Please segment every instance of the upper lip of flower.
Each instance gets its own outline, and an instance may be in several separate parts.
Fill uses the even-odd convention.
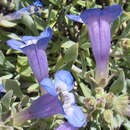
[[[66,17],[74,21],[82,23],[87,23],[88,18],[92,16],[94,13],[104,17],[107,16],[107,20],[110,22],[112,22],[118,17],[122,14],[122,9],[120,5],[111,5],[113,6],[109,6],[105,8],[102,10],[96,8],[92,8],[84,11],[79,15],[74,15],[70,14],[68,15],[67,13]]]
[[[40,82],[43,78],[48,77],[48,65],[46,53],[45,51],[48,46],[48,42],[51,40],[52,36],[52,29],[49,27],[48,27],[39,35],[41,36],[23,36],[21,40],[21,41],[16,40],[12,39],[7,41],[7,44],[12,48],[16,50],[21,51],[25,54],[27,55],[29,62],[29,63],[36,78],[36,79]]]
[[[40,36],[35,37],[37,36],[23,36],[21,41],[13,40],[14,39],[10,40],[9,41],[8,39],[7,44],[14,49],[19,50],[23,51],[22,50],[22,48],[29,46],[34,45],[42,46],[44,50],[45,49],[46,49],[48,45],[48,42],[51,40],[52,36],[52,29],[49,27],[47,27],[40,35]]]

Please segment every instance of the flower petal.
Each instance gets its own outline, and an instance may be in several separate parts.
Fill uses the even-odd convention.
[[[80,16],[83,22],[87,24],[88,24],[95,21],[95,20],[99,19],[101,11],[100,9],[92,8],[87,10],[86,10],[82,12]]]
[[[63,93],[64,104],[63,102],[63,108],[65,108],[65,109],[75,104],[76,100],[75,102],[75,97],[73,93],[65,91]]]
[[[22,51],[27,55],[29,62],[29,63],[36,78],[39,82],[43,79],[48,77],[48,63],[46,53],[44,50],[40,49],[35,45],[30,45],[32,46],[29,46],[22,48]]]
[[[95,46],[94,47],[94,42],[92,43],[93,45],[92,45],[94,52],[95,50],[96,64],[96,77],[95,77],[97,81],[100,81],[102,79],[106,79],[108,77],[108,73],[107,66],[110,50],[111,44],[111,38],[110,25],[105,19],[104,21],[101,17],[100,21],[99,32],[96,32],[95,34],[90,31],[89,32],[90,36],[91,34],[91,41],[95,39],[98,42],[95,42],[96,45],[97,43],[97,46]],[[90,28],[88,26],[89,30],[93,29],[90,27]],[[95,27],[93,26],[93,28],[97,28]],[[97,37],[96,35],[97,33]]]
[[[0,94],[1,92],[6,93],[6,91],[4,87],[3,88],[2,84],[0,84]]]
[[[60,82],[63,82],[65,85],[66,83],[67,91],[71,91],[72,90],[74,86],[73,81],[74,80],[70,72],[65,70],[61,70],[57,72],[56,71],[55,78],[55,87],[58,86]],[[66,85],[62,86],[65,87],[65,86]]]
[[[25,44],[22,43],[22,42],[15,40],[8,40],[7,43],[10,47],[16,50],[21,51],[20,47]]]
[[[57,95],[54,85],[51,80],[52,79],[46,78],[44,79],[40,82],[40,85],[50,94],[54,96],[56,96]]]
[[[43,2],[42,4],[40,0],[36,0],[33,4],[35,6],[42,7],[43,6]]]
[[[114,20],[118,17],[121,16],[121,15],[123,11],[120,5],[111,5],[113,6],[109,6],[105,8],[104,8],[101,14],[103,19],[104,19],[110,23],[115,21]]]
[[[28,6],[28,7],[23,8],[17,11],[4,16],[1,18],[9,21],[17,20],[21,19],[24,14],[26,14],[30,15],[30,10],[32,6]]]
[[[67,17],[67,18],[74,21],[78,22],[83,23],[82,19],[81,19],[80,15],[74,15],[70,14],[65,16]]]
[[[40,38],[46,38],[51,39],[52,37],[52,33],[53,35],[52,29],[49,27],[48,27],[40,34]]]
[[[64,115],[66,119],[67,119],[70,124],[76,127],[81,127],[85,125],[86,123],[86,118],[84,114],[81,109],[77,106],[76,105],[72,105],[71,107],[64,109],[65,115]]]
[[[38,40],[38,38],[33,36],[23,36],[22,39],[22,41],[26,42],[25,43],[29,40]]]
[[[51,28],[49,27],[47,27],[40,35],[38,42],[39,43],[37,43],[39,48],[43,48],[45,50],[48,46],[48,42],[51,40],[52,36],[53,33]]]
[[[57,128],[55,129],[57,130],[78,130],[78,128],[73,126],[67,122],[66,122],[62,124]]]
[[[59,113],[63,113],[63,110],[60,102],[59,101],[57,96],[53,96],[49,94],[45,94],[47,95],[44,95],[40,97],[36,100],[35,100],[31,106],[28,110],[30,114],[31,114],[33,119],[43,118],[52,116]]]

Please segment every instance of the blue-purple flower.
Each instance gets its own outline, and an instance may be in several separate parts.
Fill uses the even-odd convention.
[[[0,98],[4,97],[3,96],[6,92],[6,91],[2,84],[0,84]]]
[[[103,79],[106,79],[108,76],[108,71],[107,64],[109,56],[109,54],[111,43],[111,38],[110,25],[116,18],[122,14],[122,9],[120,5],[114,5],[106,7],[102,10],[94,8],[83,11],[80,15],[75,15],[69,14],[71,15],[65,15],[70,19],[81,23],[85,23],[87,25],[90,38],[92,49],[96,62],[96,74],[95,78],[97,82],[99,82]]]
[[[85,125],[86,123],[86,118],[84,114],[80,108],[76,103],[75,100],[74,94],[71,92],[69,92],[73,89],[74,85],[73,82],[73,78],[70,72],[69,71],[61,70],[57,72],[56,72],[54,80],[54,84],[49,78],[44,78],[46,79],[42,80],[40,84],[41,84],[48,93],[56,97],[60,97],[59,98],[58,102],[61,103],[61,107],[63,110],[62,114],[63,114],[66,119],[67,119],[69,123],[75,127],[81,127]]]
[[[60,113],[62,113],[63,109],[62,111],[61,105],[58,101],[58,97],[50,95],[51,94],[46,94],[44,95],[43,95],[36,100],[32,103],[31,107],[30,107],[27,109],[21,112],[16,113],[14,116],[14,124],[16,125],[20,125],[27,121],[28,120],[43,118],[52,116],[53,115]]]
[[[2,84],[0,84],[0,92],[4,92],[5,94],[6,91]]]
[[[59,70],[61,71],[56,72],[55,77],[55,82],[53,83],[50,78],[46,78],[40,82],[41,86],[48,91],[48,94],[42,96],[35,101],[34,102],[31,107],[30,107],[26,110],[20,113],[16,114],[15,119],[16,124],[18,124],[22,123],[27,120],[31,119],[35,119],[48,117],[58,113],[63,114],[66,119],[68,120],[70,128],[75,128],[84,126],[86,123],[86,118],[80,107],[76,105],[75,98],[72,92],[70,92],[73,88],[74,87],[73,82],[73,78],[70,72],[63,70]]]
[[[32,15],[32,14],[36,13],[40,14],[41,12],[40,11],[43,6],[43,4],[38,0],[36,0],[32,5],[28,6],[17,11],[10,14],[6,15],[2,17],[2,20],[6,20],[10,21],[17,20],[21,19],[24,14]]]
[[[33,72],[34,72],[34,74],[36,78],[39,82],[43,79],[47,77],[48,77],[48,63],[46,53],[45,51],[48,45],[48,42],[51,40],[52,36],[52,29],[49,27],[45,29],[40,35],[41,36],[23,36],[21,41],[13,40],[15,39],[9,40],[8,39],[7,44],[12,48],[16,50],[22,51],[23,53],[27,55],[29,62]]]

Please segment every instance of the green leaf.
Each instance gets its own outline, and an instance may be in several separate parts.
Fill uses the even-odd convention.
[[[75,42],[71,41],[67,41],[65,42],[60,46],[63,48],[70,48],[72,45],[77,44]]]
[[[85,42],[85,43],[80,45],[80,49],[81,48],[85,50],[89,50],[87,49],[90,48],[90,42]]]
[[[29,98],[31,97],[24,95],[20,104],[23,106],[26,106],[29,102]]]
[[[76,60],[78,55],[78,44],[75,44],[73,45],[65,51],[65,54],[64,59],[66,63],[72,62]]]
[[[5,62],[5,57],[3,53],[2,52],[1,50],[0,52],[0,65],[3,66]]]
[[[37,84],[32,84],[32,85],[28,87],[27,91],[28,93],[37,92],[39,91],[39,84],[35,83]]]
[[[91,125],[89,129],[92,130],[101,130],[101,125],[96,121],[94,121]]]
[[[20,98],[22,98],[23,94],[20,88],[20,84],[17,80],[7,79],[8,80],[4,80],[3,83],[4,87],[7,91],[12,90],[13,90],[14,95]]]
[[[15,65],[11,63],[11,62],[7,60],[5,63],[5,65],[6,69],[10,70],[11,68],[11,70],[15,68]]]
[[[1,102],[6,109],[9,110],[10,105],[13,94],[13,91],[11,90],[7,92],[5,96],[4,94],[4,96],[1,100]]]
[[[24,66],[28,65],[28,58],[25,56],[18,56],[17,59],[18,64],[22,66]]]
[[[0,122],[2,118],[2,106],[0,102]]]
[[[41,17],[35,15],[33,18],[34,18],[36,24],[36,28],[42,31],[43,31],[46,26],[46,24]]]
[[[21,40],[21,38],[17,35],[15,33],[11,33],[7,35],[9,38],[17,40]]]
[[[18,55],[17,60],[18,63],[16,67],[18,72],[22,75],[26,77],[27,77],[31,76],[32,72],[31,68],[28,63],[28,60],[26,56],[19,56]]]
[[[129,30],[130,26],[130,19],[127,24],[127,26],[123,31],[121,35],[120,34],[119,38],[127,38],[129,33],[130,33],[130,28]]]
[[[7,74],[9,75],[1,76],[0,79],[0,84],[2,80],[9,79],[13,77],[13,75],[11,74]]]
[[[57,62],[55,66],[55,71],[57,71],[61,69],[61,68],[65,66],[64,60],[62,56],[60,55],[57,60]]]
[[[85,5],[85,1],[81,0],[76,2],[78,3],[77,4],[81,5],[83,7],[87,6]]]
[[[17,25],[16,23],[10,22],[6,20],[1,20],[0,22],[0,26],[9,28],[13,27]]]
[[[126,121],[123,125],[125,126],[126,130],[130,130],[130,121]]]
[[[119,128],[124,121],[124,120],[123,116],[117,115],[115,117],[114,115],[113,122],[113,127],[115,128]]]
[[[50,2],[56,6],[60,7],[60,1],[58,0],[49,0],[49,2]]]
[[[81,58],[82,70],[82,75],[84,75],[86,71],[86,65],[87,67],[86,60],[85,53],[81,52]]]
[[[91,95],[91,91],[88,87],[88,86],[83,83],[81,83],[79,84],[82,91],[85,97],[90,97]]]
[[[127,87],[128,94],[130,97],[130,79],[126,79]]]
[[[126,85],[124,72],[122,70],[119,75],[119,78],[116,80],[114,82],[111,86],[110,88],[110,92],[114,93],[115,94],[120,94],[118,93],[122,92],[123,89]]]
[[[39,35],[38,31],[37,30],[34,22],[31,16],[30,16],[26,14],[24,14],[22,18],[22,22],[32,31],[33,34],[34,32],[34,35]]]

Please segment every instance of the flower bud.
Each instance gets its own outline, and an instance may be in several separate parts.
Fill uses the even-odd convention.
[[[109,124],[112,126],[113,122],[113,111],[109,109],[108,109],[103,112],[104,120]]]
[[[92,97],[84,99],[84,103],[86,107],[86,108],[90,109],[94,109],[95,107],[96,102],[94,97]]]

